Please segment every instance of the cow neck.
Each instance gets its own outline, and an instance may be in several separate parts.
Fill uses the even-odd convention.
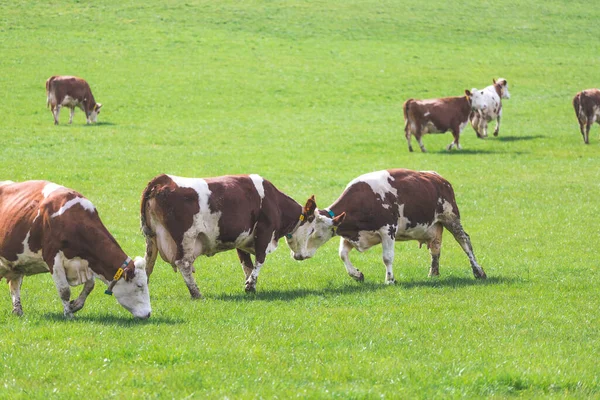
[[[493,86],[496,92],[501,99],[502,97],[502,86],[499,84],[494,84]]]
[[[96,263],[91,263],[90,268],[96,273],[104,277],[107,281],[111,281],[123,263],[128,257],[126,253],[122,250],[116,241],[111,236],[110,239],[105,238],[96,244],[98,251],[95,258],[99,261]]]
[[[282,210],[281,217],[282,236],[287,235],[295,231],[296,229],[304,219],[302,218],[303,214],[303,207],[298,203],[294,200],[288,197],[290,201],[286,201],[287,204],[282,204],[281,207]]]

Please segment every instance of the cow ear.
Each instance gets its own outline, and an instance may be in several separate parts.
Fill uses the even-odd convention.
[[[125,268],[124,273],[126,282],[127,281],[131,281],[135,276],[135,267],[133,268]]]
[[[101,103],[97,103],[96,107],[98,111],[102,106],[102,104]]]
[[[344,220],[346,216],[346,214],[347,213],[343,212],[342,213],[335,217],[334,217],[332,221],[334,226],[339,226]]]
[[[471,97],[472,95],[472,94],[469,90],[465,90],[465,92],[466,96]],[[475,91],[476,91],[476,89],[472,89]]]
[[[307,201],[303,211],[306,216],[309,216],[313,214],[316,209],[316,204],[314,195],[312,195]]]
[[[497,79],[493,78],[493,84],[496,84],[496,80]]]

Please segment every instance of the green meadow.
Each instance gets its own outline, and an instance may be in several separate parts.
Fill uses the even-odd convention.
[[[578,90],[600,86],[600,10],[588,1],[427,1],[227,1],[29,1],[0,2],[0,180],[46,179],[80,191],[95,204],[105,225],[129,255],[143,255],[145,243],[139,228],[139,196],[149,180],[161,173],[195,177],[258,173],[302,204],[313,193],[321,209],[333,203],[349,181],[363,173],[389,168],[436,170],[453,184],[462,219],[488,280],[475,281],[466,256],[448,232],[444,236],[439,279],[427,278],[430,254],[416,242],[396,243],[395,286],[386,286],[380,246],[350,257],[365,275],[364,284],[351,280],[337,254],[338,239],[330,240],[311,260],[293,261],[284,240],[267,258],[253,296],[244,293],[244,276],[235,251],[197,259],[195,276],[205,300],[192,301],[181,275],[160,259],[149,282],[153,313],[148,321],[137,321],[105,291],[101,281],[72,321],[62,318],[62,305],[49,273],[25,278],[22,289],[23,317],[14,317],[8,287],[3,279],[0,297],[0,399],[103,398],[281,398],[600,398],[600,273],[599,268],[600,126],[593,126],[588,146],[583,143],[571,102]],[[480,140],[469,125],[461,134],[462,151],[445,151],[453,135],[426,135],[423,140],[429,152],[408,153],[402,111],[404,100],[462,95],[465,89],[483,88],[499,77],[507,78],[512,99],[505,100],[500,136]],[[70,126],[66,107],[56,127],[46,105],[45,80],[52,75],[84,76],[102,108],[97,125],[86,126],[84,114],[78,109]]]

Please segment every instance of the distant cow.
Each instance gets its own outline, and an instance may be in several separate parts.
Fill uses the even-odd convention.
[[[447,146],[447,150],[451,150],[454,145],[460,150],[459,138],[460,134],[469,121],[469,117],[471,113],[471,93],[465,89],[465,96],[425,100],[418,100],[410,99],[405,102],[403,107],[405,122],[405,133],[408,144],[409,151],[413,151],[411,143],[411,134],[414,135],[418,142],[422,152],[427,152],[422,142],[422,136],[427,133],[444,133],[448,131],[452,132],[454,138],[453,142]]]
[[[172,265],[175,271],[180,270],[192,298],[200,298],[201,294],[192,274],[195,270],[193,264],[196,258],[201,255],[211,256],[222,251],[236,249],[245,275],[245,291],[254,292],[259,273],[267,254],[275,250],[281,237],[293,233],[304,219],[303,207],[279,190],[270,182],[257,175],[241,175],[210,178],[185,178],[163,174],[151,180],[143,192],[141,203],[141,226],[146,239],[146,264],[148,278],[152,274],[158,251],[164,260]],[[250,254],[254,254],[257,265],[253,265]]]
[[[89,84],[82,78],[71,76],[52,76],[46,82],[47,106],[49,106],[54,117],[55,125],[59,125],[59,115],[62,105],[71,109],[69,124],[72,123],[75,107],[78,107],[85,112],[87,124],[96,123],[97,117],[100,112],[102,104],[96,102],[90,88]]]
[[[580,130],[585,144],[589,144],[589,133],[591,125],[595,122],[600,123],[600,89],[588,89],[577,93],[573,99],[573,104],[578,121],[580,126]]]
[[[503,77],[497,80],[493,79],[493,84],[481,90],[474,88],[471,90],[472,94],[472,107],[474,111],[471,115],[471,123],[479,138],[483,138],[488,136],[488,124],[492,119],[496,119],[496,126],[493,135],[498,136],[502,112],[502,98],[510,99],[510,95],[507,82]]]
[[[435,172],[419,172],[403,169],[392,169],[369,173],[358,177],[349,183],[343,193],[331,206],[322,210],[318,210],[313,197],[308,200],[306,207],[307,219],[287,241],[295,259],[300,260],[312,257],[320,246],[336,235],[341,236],[339,254],[350,276],[359,282],[364,279],[363,274],[351,264],[348,253],[354,248],[362,252],[381,242],[383,249],[383,259],[386,269],[386,283],[395,283],[392,267],[394,256],[394,241],[417,240],[420,244],[427,243],[431,256],[430,276],[439,276],[439,260],[443,228],[449,230],[468,256],[475,278],[486,279],[486,274],[476,261],[469,237],[463,229],[460,221],[459,212],[452,187],[448,182]]]
[[[95,276],[109,284],[108,293],[114,293],[118,302],[136,317],[149,318],[151,311],[144,260],[138,257],[134,262],[128,257],[102,223],[94,205],[87,199],[75,191],[47,181],[29,181],[18,183],[8,181],[0,183],[0,278],[6,278],[9,284],[13,305],[13,313],[21,316],[23,312],[20,299],[20,288],[24,276],[47,272],[51,273],[63,304],[65,317],[70,317],[84,306],[85,300],[94,287]],[[83,292],[74,300],[70,301],[71,291],[70,286],[76,286],[84,284]]]

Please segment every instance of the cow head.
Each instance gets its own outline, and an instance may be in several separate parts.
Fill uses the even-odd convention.
[[[485,90],[479,90],[473,87],[470,92],[471,104],[471,110],[476,111],[485,110],[488,106]]]
[[[510,94],[508,91],[508,87],[507,80],[503,78],[498,78],[498,80],[493,79],[494,86],[495,85],[499,85],[501,89],[501,97],[503,98],[510,99]]]
[[[292,257],[297,260],[302,260],[313,257],[319,247],[325,243],[335,235],[337,228],[343,221],[346,214],[344,213],[334,217],[321,215],[317,208],[314,196],[311,196],[304,207],[302,213],[300,224],[291,235],[286,236],[287,243],[291,250]]]
[[[96,123],[97,121],[97,117],[100,112],[102,105],[101,103],[96,103],[93,107],[89,114],[87,118],[89,120],[86,122],[91,123]]]
[[[149,317],[151,313],[151,309],[147,279],[145,268],[146,264],[144,259],[140,257],[136,257],[133,263],[135,267],[130,269],[129,266],[125,268],[124,277],[115,281],[109,286],[118,302],[137,318],[145,319]]]

